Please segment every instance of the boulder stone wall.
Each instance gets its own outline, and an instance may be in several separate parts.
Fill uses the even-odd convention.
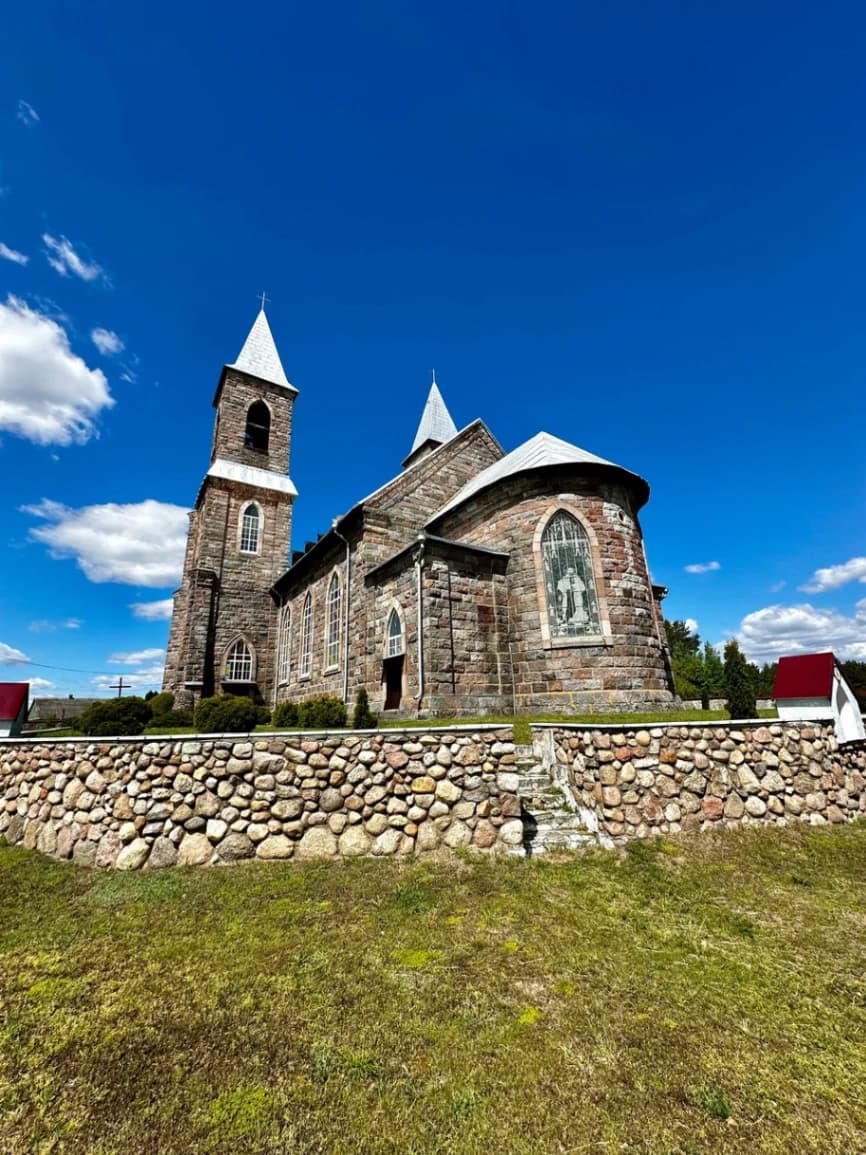
[[[782,824],[800,820],[815,825],[838,824],[866,817],[866,742],[838,744],[831,723],[735,723],[710,725],[667,725],[643,728],[547,728],[535,737],[557,777],[580,807],[596,813],[601,839],[618,842],[655,835],[747,824]]]
[[[271,736],[0,741],[0,833],[7,841],[88,866],[133,869],[234,862],[238,860],[426,854],[459,848],[520,853],[523,836],[511,728],[471,730],[279,735]]]

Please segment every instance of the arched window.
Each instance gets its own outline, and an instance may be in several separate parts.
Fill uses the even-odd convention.
[[[250,407],[247,414],[246,426],[244,440],[246,447],[257,451],[268,452],[271,417],[270,411],[267,405],[261,401],[256,401]]]
[[[326,603],[326,622],[325,665],[326,669],[337,667],[340,661],[340,650],[342,607],[342,585],[336,569],[332,574],[328,588]]]
[[[291,615],[291,607],[286,605],[283,612],[280,635],[280,649],[278,671],[278,681],[282,684],[287,682],[289,677],[290,661]]]
[[[240,534],[240,551],[244,553],[258,553],[259,549],[261,522],[261,515],[257,505],[250,503],[244,507],[241,515]]]
[[[248,682],[252,681],[253,662],[251,649],[243,639],[239,639],[230,646],[226,660],[224,681],[243,682]]]
[[[405,650],[403,627],[400,616],[396,608],[393,608],[389,617],[387,626],[386,647],[386,657],[394,657],[404,654]]]
[[[311,597],[308,592],[303,603],[301,637],[301,644],[299,668],[299,677],[310,677],[312,657],[312,608]]]
[[[549,521],[542,536],[542,561],[551,639],[563,639],[597,635],[601,633],[597,594],[592,562],[591,546],[585,529],[577,520],[561,509]]]

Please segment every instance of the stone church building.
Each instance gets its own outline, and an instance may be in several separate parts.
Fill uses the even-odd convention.
[[[672,706],[673,689],[660,608],[665,589],[651,585],[638,513],[650,495],[647,481],[626,469],[542,431],[507,454],[481,419],[457,431],[434,379],[413,445],[398,474],[336,518],[316,542],[290,554],[293,503],[298,493],[289,475],[294,404],[299,391],[287,380],[264,310],[260,311],[236,361],[223,367],[214,398],[216,416],[210,462],[192,511],[181,587],[176,591],[164,683],[180,707],[216,693],[245,694],[266,705],[328,693],[353,704],[358,688],[366,686],[372,709],[393,717],[648,710]]]

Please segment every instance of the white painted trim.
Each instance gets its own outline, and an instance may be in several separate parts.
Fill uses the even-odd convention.
[[[262,489],[274,491],[296,497],[298,491],[288,476],[240,463],[217,458],[208,469],[207,476],[215,478],[234,481]]]

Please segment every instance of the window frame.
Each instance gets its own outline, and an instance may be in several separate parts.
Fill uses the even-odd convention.
[[[238,636],[226,647],[222,665],[223,674],[221,682],[238,685],[243,684],[251,684],[255,683],[256,665],[255,649],[245,636]],[[246,658],[244,662],[244,667],[249,666],[248,676],[230,676],[230,668],[233,661],[233,653],[239,647],[243,647],[246,651]]]
[[[595,532],[584,514],[571,502],[559,500],[546,508],[539,520],[533,540],[533,552],[536,571],[537,591],[542,644],[545,649],[566,649],[612,645],[613,641],[608,609],[608,603],[600,550]],[[598,618],[598,632],[584,635],[562,636],[553,633],[544,569],[543,542],[548,526],[560,512],[570,517],[584,530],[589,548],[589,562],[594,583]]]
[[[244,503],[241,507],[238,520],[238,552],[246,556],[259,556],[261,552],[264,527],[264,515],[260,505],[257,501],[251,500]],[[245,519],[251,510],[255,511],[256,519],[255,549],[244,548]]]
[[[292,612],[291,604],[287,603],[283,608],[280,624],[277,668],[278,672],[278,685],[288,685],[291,666],[291,634]]]
[[[312,674],[313,632],[313,616],[311,592],[307,591],[302,606],[301,628],[300,632],[298,673],[299,681],[305,681],[310,680]]]
[[[325,601],[324,660],[324,673],[331,673],[341,668],[343,621],[342,623],[344,593],[342,579],[338,569],[334,567],[327,585]],[[333,595],[336,588],[336,596]]]
[[[385,659],[406,655],[406,630],[400,606],[395,604],[390,607],[385,624],[384,655]],[[400,627],[399,635],[391,635],[391,623],[396,619]],[[392,642],[393,638],[399,638],[400,649],[392,649]]]

